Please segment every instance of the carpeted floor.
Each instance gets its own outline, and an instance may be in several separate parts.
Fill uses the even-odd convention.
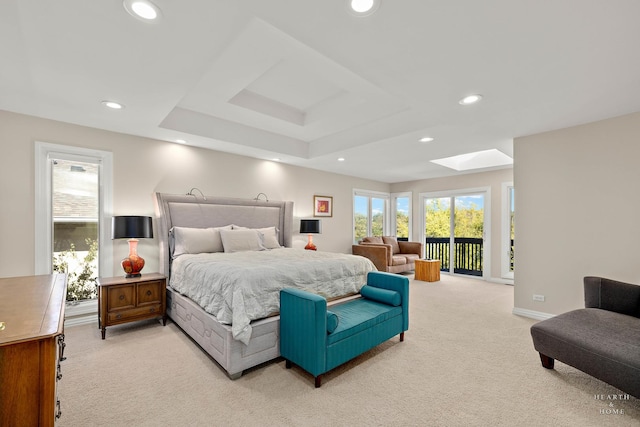
[[[410,327],[402,344],[397,337],[325,375],[322,387],[315,390],[312,377],[297,368],[287,370],[281,359],[253,369],[234,382],[171,321],[164,327],[156,320],[108,328],[106,341],[101,340],[97,324],[66,328],[67,359],[62,365],[63,376],[59,390],[63,414],[58,426],[572,426],[640,426],[640,399],[612,400],[620,391],[557,361],[553,372],[542,368],[537,353],[533,350],[529,329],[534,320],[512,315],[513,287],[443,274],[441,282],[411,281]]]

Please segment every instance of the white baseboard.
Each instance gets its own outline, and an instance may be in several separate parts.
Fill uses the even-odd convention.
[[[93,323],[97,323],[98,317],[98,308],[97,299],[83,301],[76,303],[67,303],[65,310],[65,326],[72,326]]]
[[[555,316],[555,315],[547,313],[530,310],[516,307],[514,307],[512,311],[513,314],[534,319],[539,320],[545,320]]]
[[[90,315],[79,316],[71,318],[65,318],[64,325],[68,327],[93,323],[97,325],[98,321],[97,317],[97,313]]]
[[[499,278],[495,277],[492,277],[486,280],[489,282],[501,284],[514,285],[514,280],[512,279]]]

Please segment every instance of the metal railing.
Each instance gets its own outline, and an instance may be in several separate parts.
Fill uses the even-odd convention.
[[[482,276],[483,272],[483,239],[477,238],[454,237],[454,273],[464,274],[476,276]],[[425,253],[427,259],[439,259],[441,264],[441,271],[450,271],[450,238],[432,238],[430,237],[426,239],[426,249]]]

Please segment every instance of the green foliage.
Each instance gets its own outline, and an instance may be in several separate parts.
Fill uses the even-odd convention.
[[[454,212],[454,219],[455,233],[456,237],[482,238],[483,234],[484,210],[473,206],[463,208],[455,207]],[[443,203],[442,199],[429,199],[429,203],[426,206],[426,233],[427,237],[450,237],[450,212],[448,203]]]
[[[98,251],[98,241],[88,238],[85,241],[89,247],[87,254],[81,260],[75,249],[75,247],[72,243],[70,249],[54,254],[53,263],[53,272],[67,273],[67,301],[76,301],[95,298],[97,297],[97,267],[95,263]]]
[[[396,237],[409,237],[409,219],[408,215],[402,212],[397,212],[396,221]]]

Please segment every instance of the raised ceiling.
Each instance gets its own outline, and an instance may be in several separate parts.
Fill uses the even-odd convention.
[[[364,18],[348,13],[345,0],[181,0],[154,0],[163,17],[152,25],[134,18],[124,10],[121,0],[88,1],[3,0],[0,5],[0,109],[167,141],[182,139],[193,145],[228,152],[387,182],[401,182],[461,173],[430,160],[494,149],[512,157],[513,138],[640,111],[640,55],[636,54],[640,31],[640,2],[633,0],[570,0],[555,2],[496,0],[475,1],[382,0],[377,12]],[[481,103],[464,107],[457,102],[468,94],[483,94]],[[113,99],[126,105],[121,111],[107,110],[100,102]],[[423,135],[435,138],[431,143],[418,142]]]

